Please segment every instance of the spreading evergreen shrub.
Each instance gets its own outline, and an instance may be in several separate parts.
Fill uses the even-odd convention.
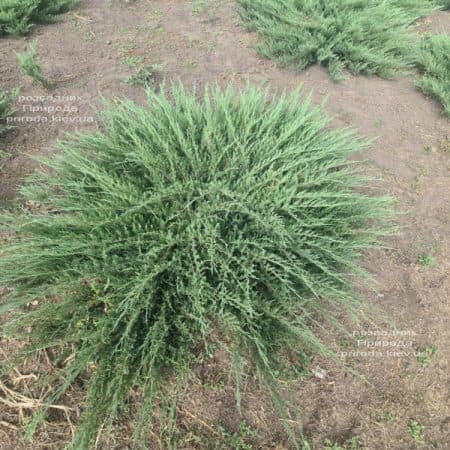
[[[426,94],[436,99],[442,103],[446,115],[450,116],[450,35],[444,34],[442,35],[428,36],[423,39],[417,63],[419,70],[423,72],[423,76],[418,84],[419,88]]]
[[[286,353],[302,358],[306,352],[330,353],[317,335],[340,327],[342,310],[356,315],[362,305],[352,288],[354,276],[366,276],[357,261],[363,250],[374,245],[387,230],[390,199],[366,194],[368,181],[359,171],[359,164],[347,158],[366,144],[350,130],[331,130],[321,108],[312,106],[309,98],[300,101],[297,92],[276,99],[250,87],[238,97],[232,91],[206,90],[201,100],[177,86],[169,94],[148,92],[148,105],[144,108],[128,101],[114,103],[104,112],[102,131],[78,135],[60,144],[60,154],[46,163],[50,169],[35,175],[21,191],[30,207],[18,215],[3,215],[2,222],[9,237],[0,254],[0,284],[10,287],[10,293],[0,309],[12,316],[1,330],[6,337],[31,340],[23,355],[45,348],[60,349],[60,373],[46,402],[55,402],[81,374],[89,377],[84,415],[73,444],[76,449],[89,449],[101,425],[109,423],[121,411],[132,388],[140,388],[145,400],[136,419],[136,437],[144,424],[150,424],[154,401],[171,399],[170,385],[183,385],[196,361],[213,343],[230,352],[237,381],[244,368],[256,371],[271,390],[278,407],[281,403],[277,386]],[[43,416],[38,414],[30,426],[34,427]]]
[[[77,0],[1,0],[0,5],[0,36],[9,34],[14,35],[25,35],[29,30],[32,24],[39,23],[51,23],[55,21],[57,15],[66,12],[75,4]]]
[[[313,64],[319,63],[327,68],[334,79],[341,79],[344,68],[355,74],[375,74],[384,77],[389,77],[409,67],[412,62],[411,48],[417,43],[416,35],[408,28],[414,21],[438,7],[430,0],[242,0],[238,0],[242,7],[242,16],[249,29],[262,34],[263,42],[258,48],[262,55],[276,59],[285,65],[303,69]]]

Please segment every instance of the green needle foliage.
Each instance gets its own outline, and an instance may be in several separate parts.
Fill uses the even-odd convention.
[[[148,88],[152,87],[155,68],[155,65],[145,66],[140,68],[135,74],[129,77],[124,81],[127,83],[136,86],[142,86]]]
[[[37,61],[36,42],[33,42],[29,47],[27,51],[23,53],[16,53],[17,59],[18,57],[20,67],[23,73],[42,85],[45,89],[49,89],[53,87],[53,83],[45,78],[42,73],[42,69]]]
[[[54,403],[79,376],[90,372],[84,417],[73,443],[73,449],[88,449],[101,426],[110,424],[122,409],[132,388],[141,388],[145,401],[136,419],[136,437],[149,420],[156,400],[173,412],[170,386],[183,386],[197,360],[213,344],[230,352],[237,381],[243,369],[256,371],[273,392],[276,405],[283,404],[276,388],[286,349],[300,358],[307,352],[331,354],[316,333],[341,327],[338,314],[360,310],[361,303],[351,287],[353,276],[366,276],[356,261],[363,250],[375,244],[387,231],[390,200],[361,193],[368,181],[348,157],[366,145],[351,130],[330,130],[320,107],[313,107],[309,98],[299,102],[298,93],[275,99],[251,87],[237,97],[231,90],[206,90],[202,100],[178,86],[167,93],[148,92],[148,106],[143,108],[128,100],[111,105],[104,114],[103,131],[77,136],[60,144],[60,155],[47,162],[49,171],[35,175],[23,189],[23,197],[39,207],[39,211],[3,216],[4,227],[11,237],[0,256],[0,284],[12,288],[2,309],[14,315],[2,329],[5,336],[31,339],[25,356],[41,348],[59,348],[62,353],[60,381],[46,402]],[[31,428],[43,417],[38,415]]]
[[[346,69],[353,73],[389,77],[409,67],[412,62],[410,51],[416,40],[415,34],[410,31],[410,26],[415,20],[438,7],[430,1],[422,0],[238,0],[242,7],[242,16],[251,31],[258,31],[262,36],[263,42],[258,48],[262,55],[276,59],[284,65],[291,66],[302,70],[310,65],[318,63],[326,67],[334,80],[342,79],[342,71]]]
[[[13,101],[15,100],[19,93],[19,89],[14,89],[13,91],[9,92],[4,91],[0,91],[0,137],[7,131],[12,127],[7,123],[7,119],[13,114],[12,105]]]
[[[421,90],[426,94],[436,99],[442,103],[446,115],[450,117],[450,37],[447,33],[442,35],[428,36],[423,39],[419,54],[417,65],[420,71],[424,74],[418,85]]]
[[[450,9],[450,0],[436,0],[436,5],[442,9],[446,10]]]
[[[9,34],[14,35],[26,35],[33,23],[51,23],[56,20],[56,16],[69,10],[76,2],[76,0],[1,0],[0,7],[0,36]]]

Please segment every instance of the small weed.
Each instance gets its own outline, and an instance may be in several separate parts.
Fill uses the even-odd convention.
[[[201,39],[193,37],[189,37],[188,40],[188,46],[189,48],[193,48],[195,47],[204,50],[209,53],[210,53],[214,52],[216,48],[216,44],[213,42],[203,42]]]
[[[345,449],[341,446],[337,444],[333,444],[330,440],[326,439],[324,443],[324,450],[343,450]]]
[[[421,350],[416,353],[416,357],[418,362],[422,368],[427,368],[431,362],[432,358],[433,358],[437,351],[437,347],[433,345],[431,345],[422,350]]]
[[[439,144],[439,149],[445,153],[450,154],[450,138],[448,137],[443,139],[442,139]]]
[[[117,48],[120,56],[122,64],[131,67],[137,67],[143,64],[143,57],[138,55],[133,55],[132,52],[137,48],[136,43],[131,40],[119,43]]]
[[[408,431],[411,436],[417,443],[421,443],[422,444],[424,443],[424,439],[423,435],[425,428],[421,423],[415,420],[411,420],[408,424]]]
[[[424,255],[420,255],[418,259],[418,263],[423,267],[427,268],[431,268],[435,266],[437,262],[436,258],[433,255],[429,254],[422,254]]]
[[[414,180],[412,186],[413,191],[418,195],[420,194],[421,188],[422,175],[415,175],[413,179]]]
[[[287,351],[285,357],[279,371],[275,372],[278,376],[279,375],[283,374],[284,379],[289,381],[298,380],[304,379],[311,375],[311,371],[310,366],[311,362],[311,358],[303,354],[300,358],[296,358]]]
[[[208,8],[210,7],[213,0],[192,0],[192,14],[195,16],[199,16],[205,13]]]
[[[324,450],[357,450],[361,449],[361,444],[358,438],[356,437],[352,437],[345,441],[345,442],[342,446],[334,443],[334,445],[329,439],[325,440],[324,446]]]
[[[140,68],[135,74],[129,77],[125,81],[125,83],[136,86],[141,86],[148,87],[152,86],[154,74],[156,66],[154,65],[145,66]]]
[[[414,398],[417,403],[420,404],[424,402],[425,396],[423,392],[419,391],[418,391],[414,393]]]
[[[345,122],[345,123],[349,125],[354,121],[354,117],[352,113],[347,111],[343,111],[340,115],[341,120]]]
[[[312,447],[310,443],[304,438],[303,438],[300,444],[301,444],[300,450],[312,450]]]
[[[154,36],[161,35],[166,31],[164,27],[160,24],[159,24],[154,28],[152,29],[152,33]]]
[[[219,380],[215,382],[203,382],[202,385],[205,389],[209,389],[215,391],[219,391],[223,390],[226,386],[225,380]]]
[[[431,154],[432,152],[432,147],[430,145],[426,145],[425,147],[424,145],[424,152],[427,154]]]
[[[382,128],[382,127],[384,123],[382,119],[380,118],[379,118],[375,120],[374,125],[375,127],[379,129]]]
[[[41,67],[37,61],[36,46],[36,42],[33,42],[29,47],[27,51],[23,53],[16,53],[22,72],[26,75],[30,77],[35,81],[42,85],[46,89],[50,89],[54,84],[43,76]]]
[[[376,417],[376,419],[380,422],[388,423],[393,421],[395,418],[395,414],[388,410],[380,410]]]
[[[2,170],[4,165],[4,162],[11,156],[8,153],[1,149],[0,150],[0,170]]]
[[[118,48],[119,52],[121,55],[125,55],[127,54],[136,48],[136,44],[135,43],[130,41],[131,42],[126,42],[120,43]]]
[[[216,50],[216,44],[214,42],[210,42],[206,44],[206,48],[207,52],[212,53]]]
[[[414,164],[409,164],[408,167],[409,167],[418,174],[414,176],[413,180],[414,180],[411,187],[416,194],[418,195],[421,193],[422,189],[426,184],[427,182],[426,178],[430,176],[430,170],[427,168],[422,166],[418,166]]]
[[[339,339],[339,342],[342,349],[353,349],[355,348],[357,344],[356,344],[355,340],[348,337],[343,337]]]
[[[159,10],[154,10],[150,12],[149,15],[150,20],[157,20],[161,18],[163,13]]]
[[[118,46],[118,51],[121,58],[121,63],[129,67],[133,67],[136,68],[143,65],[144,60],[143,56],[131,54],[137,48],[136,43],[131,40],[126,42],[121,42]]]
[[[143,64],[143,58],[142,56],[134,55],[132,56],[128,56],[123,58],[122,61],[123,64],[130,67],[137,67]]]
[[[209,448],[205,446],[205,436],[202,435],[202,433],[191,430],[181,435],[174,438],[174,443],[173,448]]]
[[[19,89],[15,89],[10,92],[0,91],[0,136],[4,134],[4,133],[12,128],[7,122],[9,117],[13,114],[12,103],[19,94]]]
[[[137,33],[143,33],[147,31],[148,30],[148,26],[140,24],[139,24],[134,27],[136,28],[134,28]]]
[[[225,441],[227,447],[221,447],[224,449],[232,448],[234,450],[251,450],[255,447],[248,442],[248,441],[255,438],[257,436],[257,432],[249,425],[243,420],[240,423],[239,431],[237,432],[231,433],[225,430],[223,427],[219,426],[219,431],[223,440]]]
[[[195,69],[198,65],[198,63],[194,61],[189,61],[191,62],[186,63],[186,68],[191,69]]]
[[[189,37],[188,40],[188,45],[190,48],[199,47],[201,46],[202,42],[199,38],[191,37]]]

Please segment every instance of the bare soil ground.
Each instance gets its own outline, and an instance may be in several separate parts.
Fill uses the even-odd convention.
[[[343,445],[347,439],[356,436],[364,447],[371,450],[450,449],[450,325],[449,237],[450,233],[450,121],[441,115],[440,106],[415,89],[415,75],[389,80],[350,76],[336,85],[319,66],[300,73],[280,68],[273,62],[260,58],[254,48],[258,37],[245,31],[239,24],[238,8],[234,0],[137,0],[126,3],[118,0],[85,0],[57,24],[35,28],[27,38],[5,38],[0,40],[0,89],[11,89],[19,85],[25,98],[16,103],[16,117],[47,117],[47,122],[18,122],[16,129],[0,142],[0,147],[12,155],[0,171],[0,206],[9,207],[18,203],[17,190],[24,177],[38,165],[33,156],[51,154],[56,141],[67,132],[95,128],[102,95],[106,98],[128,96],[141,103],[145,102],[145,90],[124,83],[124,79],[134,73],[139,63],[158,64],[154,82],[181,80],[184,84],[202,87],[205,83],[232,84],[239,88],[249,82],[276,90],[290,90],[302,85],[306,91],[313,90],[317,103],[328,97],[327,110],[336,126],[355,126],[363,136],[376,139],[371,147],[359,157],[366,160],[367,170],[377,178],[377,192],[395,195],[403,229],[400,235],[390,240],[390,249],[367,255],[363,264],[375,274],[376,289],[362,289],[362,296],[392,319],[398,332],[387,326],[377,330],[388,334],[360,337],[360,342],[342,342],[349,352],[346,358],[367,380],[346,373],[335,364],[321,360],[312,360],[309,375],[293,384],[305,435],[314,449],[322,449],[326,440]],[[219,353],[199,370],[200,383],[194,384],[183,394],[179,413],[180,449],[239,448],[211,428],[221,424],[229,435],[239,430],[239,418],[234,407],[233,391],[219,373],[224,361]],[[69,420],[75,424],[81,407],[82,389],[79,385],[63,401],[71,410],[55,410],[32,444],[22,439],[22,426],[34,405],[0,388],[0,450],[61,449],[72,431]],[[247,440],[254,449],[290,449],[267,398],[250,378],[244,387],[243,408],[245,420],[257,433]],[[58,82],[54,90],[46,92],[21,75],[14,52],[22,52],[34,38],[38,40],[39,60],[47,77]],[[43,354],[13,376],[10,387],[28,397],[36,396],[29,384],[52,362]],[[113,437],[99,442],[100,449],[129,449],[130,425],[124,417],[118,424]],[[450,13],[438,13],[417,25],[421,32],[450,32]],[[70,111],[29,111],[30,105],[43,107],[70,106]],[[413,437],[412,420],[424,426],[423,443]],[[16,344],[4,341],[0,345],[5,362]],[[75,96],[74,100],[36,99],[42,96]],[[152,448],[168,448],[155,436],[150,437]],[[436,264],[428,264],[423,255],[433,255]],[[369,333],[376,330],[372,325],[364,330]]]

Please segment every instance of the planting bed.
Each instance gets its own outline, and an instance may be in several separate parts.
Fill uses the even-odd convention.
[[[195,85],[199,96],[207,84],[244,90],[249,82],[277,95],[283,90],[313,92],[313,104],[327,100],[323,110],[332,118],[331,127],[356,128],[360,136],[373,140],[369,147],[353,157],[363,162],[365,173],[373,178],[373,195],[393,195],[401,229],[382,250],[365,251],[361,265],[375,276],[373,288],[357,283],[355,288],[367,303],[381,311],[389,320],[355,326],[346,318],[342,319],[351,336],[336,331],[323,337],[357,373],[346,371],[336,362],[318,356],[306,361],[300,373],[294,373],[287,383],[298,410],[306,449],[366,448],[372,450],[447,449],[450,441],[449,347],[450,251],[450,121],[437,101],[426,97],[417,86],[420,75],[414,71],[388,80],[344,73],[345,78],[337,83],[330,78],[327,69],[314,65],[302,71],[282,67],[258,54],[261,36],[245,29],[239,16],[239,4],[233,0],[138,0],[130,1],[82,0],[54,24],[33,26],[25,37],[0,37],[0,89],[4,91],[22,90],[13,103],[12,128],[0,136],[0,207],[6,211],[21,208],[32,212],[37,206],[31,202],[23,203],[18,191],[26,176],[43,165],[36,157],[54,154],[56,141],[75,131],[94,131],[100,124],[97,113],[102,107],[102,98],[130,98],[140,105],[146,105],[145,83],[159,90],[160,83],[182,82],[188,90]],[[228,375],[229,355],[214,349],[195,369],[195,379],[181,392],[177,412],[175,439],[180,449],[293,449],[266,391],[250,375],[243,378],[241,389],[242,418],[235,409],[234,377]],[[83,409],[84,383],[79,379],[56,404],[30,442],[23,433],[29,418],[46,394],[47,384],[35,385],[45,371],[52,372],[58,363],[50,351],[42,351],[11,372],[6,382],[0,383],[0,449],[61,449],[70,440]],[[102,449],[131,449],[134,423],[123,413],[114,423],[113,431],[101,433],[96,444]],[[23,53],[35,39],[38,60],[45,78],[53,82],[49,91],[21,73],[16,53]],[[420,20],[414,27],[421,34],[450,33],[450,12],[440,11]],[[0,359],[5,367],[22,343],[5,339],[0,340]],[[149,449],[169,448],[156,427],[147,436]],[[129,402],[131,413],[142,400],[137,391]],[[8,237],[0,233],[0,243]]]

